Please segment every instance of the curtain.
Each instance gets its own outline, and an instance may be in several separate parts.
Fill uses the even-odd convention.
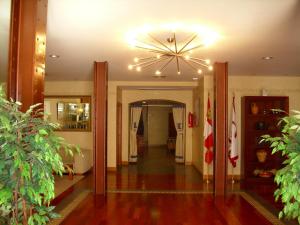
[[[180,163],[184,162],[184,143],[183,139],[184,135],[184,108],[180,107],[181,108],[178,107],[174,108],[173,109],[173,114],[174,122],[177,133],[176,141],[176,145],[175,158],[176,162]]]
[[[129,158],[129,162],[137,162],[137,138],[136,136],[138,128],[140,118],[142,109],[142,107],[131,107],[131,115],[130,134],[130,149]]]

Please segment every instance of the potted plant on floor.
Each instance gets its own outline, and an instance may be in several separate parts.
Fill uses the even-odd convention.
[[[0,224],[20,224],[27,225],[46,224],[49,220],[58,216],[53,211],[54,207],[50,205],[50,201],[55,197],[54,192],[54,173],[62,175],[64,168],[61,157],[58,152],[63,148],[67,153],[72,155],[72,150],[74,146],[67,144],[64,139],[55,135],[54,131],[59,125],[43,120],[43,113],[38,109],[39,105],[31,106],[29,110],[24,113],[19,110],[21,104],[12,100],[6,100],[2,86],[0,88]]]
[[[281,122],[282,130],[281,129],[282,137],[272,137],[269,135],[263,135],[262,141],[271,143],[272,153],[280,152],[285,158],[282,169],[278,170],[275,176],[275,182],[277,183],[278,187],[274,194],[276,201],[280,198],[284,206],[279,214],[279,218],[297,219],[300,225],[300,111],[293,111],[293,115],[287,116],[281,119],[280,124]]]

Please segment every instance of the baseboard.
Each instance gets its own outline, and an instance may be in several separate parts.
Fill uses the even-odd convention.
[[[234,175],[232,178],[232,175],[228,175],[227,178],[228,181],[233,179],[239,181],[241,180],[241,176],[239,175]],[[203,175],[203,180],[208,180],[206,179],[211,180],[213,179],[213,175]]]
[[[129,164],[129,162],[127,161],[122,161],[121,165],[122,164],[124,166],[128,166]]]
[[[117,170],[117,168],[115,167],[107,167],[107,172],[116,172]]]

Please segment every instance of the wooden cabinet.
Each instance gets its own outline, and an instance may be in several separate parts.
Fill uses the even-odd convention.
[[[242,125],[241,129],[242,133],[242,158],[243,156],[242,165],[243,177],[246,182],[273,182],[272,180],[274,174],[281,166],[283,159],[280,153],[272,156],[270,147],[268,143],[260,143],[261,136],[265,134],[269,134],[272,136],[280,136],[280,125],[278,125],[280,118],[284,116],[285,113],[273,111],[272,109],[279,109],[289,112],[289,101],[288,97],[274,96],[244,96],[242,99]]]

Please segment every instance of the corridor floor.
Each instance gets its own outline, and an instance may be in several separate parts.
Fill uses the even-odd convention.
[[[131,164],[127,166],[123,166],[115,172],[108,172],[107,185],[108,190],[156,190],[191,191],[211,191],[211,185],[203,182],[202,175],[193,167],[195,166],[180,164],[176,163],[174,153],[170,152],[167,148],[163,146],[157,147],[150,147],[141,154],[138,158],[138,162],[135,164]]]

